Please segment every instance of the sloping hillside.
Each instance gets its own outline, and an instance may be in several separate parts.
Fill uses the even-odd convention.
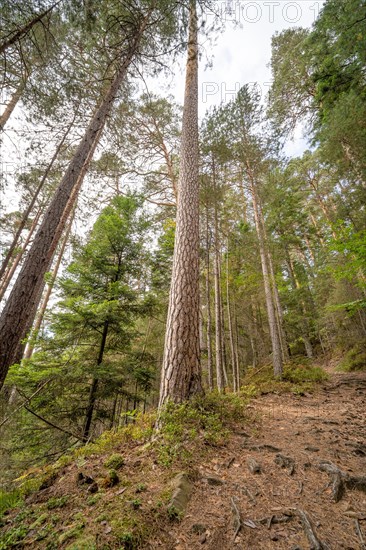
[[[288,386],[271,387],[276,391],[249,400],[245,397],[213,397],[189,407],[184,405],[168,412],[162,432],[150,442],[154,417],[146,416],[117,434],[107,434],[100,442],[82,448],[42,471],[31,472],[19,482],[28,487],[29,494],[23,499],[19,493],[2,497],[2,507],[11,508],[19,499],[19,506],[3,514],[0,548],[75,549],[160,548],[176,550],[213,549],[355,549],[364,548],[366,536],[366,427],[364,422],[366,373],[332,374],[311,394],[294,386],[290,392],[279,393]],[[184,515],[179,508],[188,499]],[[187,476],[176,476],[185,471]]]

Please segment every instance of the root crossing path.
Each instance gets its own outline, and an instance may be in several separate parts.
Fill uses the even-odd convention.
[[[201,465],[198,480],[194,483],[193,494],[183,520],[172,528],[171,535],[175,538],[174,550],[208,549],[213,550],[246,549],[311,550],[331,549],[366,550],[366,373],[334,374],[315,394],[302,396],[269,394],[253,400],[250,406],[255,420],[251,426],[238,427],[224,448],[218,448],[216,457],[209,462]]]

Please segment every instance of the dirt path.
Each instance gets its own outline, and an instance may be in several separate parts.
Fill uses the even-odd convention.
[[[365,419],[366,373],[354,374],[332,374],[331,378],[316,394],[303,396],[285,395],[267,395],[256,399],[251,406],[256,419],[251,427],[239,428],[224,448],[219,448],[215,459],[201,466],[201,477],[195,484],[194,493],[183,521],[171,528],[175,541],[174,550],[202,549],[219,550],[240,549],[250,550],[271,549],[288,550],[325,549],[366,549],[366,424]],[[334,468],[323,461],[330,463],[343,471],[344,475],[330,475],[325,470]],[[310,543],[311,531],[306,536],[304,528],[306,518],[310,519],[314,540]],[[250,467],[261,471],[252,473]],[[305,513],[301,521],[301,510]],[[323,462],[322,471],[318,466]]]

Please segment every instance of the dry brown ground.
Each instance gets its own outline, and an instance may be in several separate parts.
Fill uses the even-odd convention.
[[[27,531],[18,539],[14,536],[8,544],[0,545],[0,549],[17,548],[88,550],[129,548],[122,543],[124,532],[147,528],[141,548],[148,550],[240,550],[306,550],[310,548],[364,550],[356,527],[366,540],[366,491],[347,489],[338,503],[332,498],[331,478],[317,467],[321,461],[328,460],[350,476],[366,476],[366,438],[365,409],[366,373],[352,374],[331,374],[330,379],[313,394],[302,396],[269,394],[252,400],[249,406],[251,422],[236,427],[223,447],[211,448],[191,466],[196,472],[192,495],[185,516],[180,522],[169,520],[164,499],[170,480],[176,473],[159,464],[153,451],[135,441],[113,449],[125,456],[125,465],[118,472],[121,481],[114,487],[103,486],[107,470],[105,465],[109,454],[81,457],[59,471],[50,486],[28,497],[25,507],[10,513],[2,526],[5,536],[24,525]],[[321,544],[310,544],[298,516],[299,509],[306,513]],[[92,476],[99,486],[96,504],[89,502],[93,496],[87,486],[77,483],[79,473]],[[250,473],[247,459],[255,459],[261,468],[261,473]],[[68,500],[62,507],[50,509],[50,500],[64,497]],[[280,467],[278,454],[290,458],[289,467]],[[131,512],[137,499],[140,508]],[[238,512],[242,526],[238,530]]]
[[[357,522],[366,540],[366,493],[358,490],[347,490],[339,502],[334,502],[329,484],[331,478],[316,466],[323,460],[329,461],[351,476],[366,476],[366,436],[365,407],[366,373],[360,374],[332,374],[331,378],[316,394],[299,397],[291,395],[267,395],[254,400],[251,405],[260,418],[259,429],[246,426],[234,433],[226,447],[218,450],[216,455],[209,463],[199,466],[202,477],[195,485],[195,490],[184,519],[170,533],[175,539],[174,550],[220,550],[239,549],[252,550],[267,549],[290,550],[311,548],[295,509],[300,509],[306,512],[323,547],[334,550],[363,548],[357,529]],[[293,473],[291,467],[283,468],[275,462],[278,453],[294,460]],[[233,510],[233,499],[241,515],[242,527],[235,538],[235,514]],[[250,473],[247,462],[248,458],[254,458],[261,466],[261,473]],[[284,523],[274,523],[278,519],[286,519],[285,512],[296,514]],[[219,485],[210,485],[206,477],[217,477]]]

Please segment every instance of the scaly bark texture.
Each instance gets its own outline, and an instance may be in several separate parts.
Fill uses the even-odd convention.
[[[182,128],[180,167],[178,187],[179,199],[178,203],[174,254],[172,275],[162,371],[159,408],[169,401],[181,402],[202,391],[200,359],[199,318],[199,191],[198,168],[198,55],[197,32],[197,17],[195,1],[191,0],[190,5],[188,55],[186,71],[185,95]]]
[[[68,215],[67,209],[72,207],[69,200],[79,181],[79,177],[90,157],[90,152],[96,147],[96,138],[100,136],[119,89],[126,75],[129,66],[137,50],[147,22],[146,18],[132,39],[112,83],[100,105],[97,109],[55,194],[47,211],[7,302],[0,318],[0,389],[3,384],[10,366],[21,359],[23,350],[20,344],[30,329],[41,294],[44,282],[44,275],[49,268],[55,250],[66,223]]]

